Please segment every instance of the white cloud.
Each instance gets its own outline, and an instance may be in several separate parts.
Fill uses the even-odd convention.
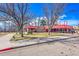
[[[63,22],[67,22],[68,25],[74,25],[72,26],[78,25],[79,21],[79,20],[71,19],[69,20],[58,20],[58,23],[63,24],[65,23]]]
[[[40,17],[40,20],[44,19],[42,18],[44,17]]]
[[[68,16],[64,14],[58,18],[61,19],[63,19]]]

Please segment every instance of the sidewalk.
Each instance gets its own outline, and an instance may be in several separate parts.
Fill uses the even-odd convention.
[[[0,50],[12,47],[24,46],[25,45],[34,44],[38,42],[32,41],[34,42],[30,41],[32,42],[11,42],[10,40],[14,34],[12,33],[9,34],[1,37],[0,38]]]
[[[11,39],[14,34],[13,33],[11,34],[5,35],[1,37],[0,38],[0,49],[3,49],[8,47],[12,47],[13,46],[9,40]]]
[[[10,40],[14,34],[12,33],[9,34],[4,36],[3,35],[0,39],[0,50],[8,48],[11,48],[24,46],[32,45],[40,43],[50,42],[55,41],[61,39],[69,38],[70,37],[74,37],[78,35],[67,36],[63,37],[65,36],[61,37],[63,36],[59,37],[50,38],[38,39],[40,38],[36,39],[27,41],[28,40],[22,40],[14,42],[11,42]]]

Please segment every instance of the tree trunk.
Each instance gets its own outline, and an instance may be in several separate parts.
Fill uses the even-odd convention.
[[[51,35],[51,32],[52,26],[49,26],[48,29],[48,35]]]
[[[50,29],[51,31],[50,27],[51,27],[48,19],[48,34],[50,37]]]
[[[25,37],[23,35],[23,30],[21,33],[21,37]]]
[[[23,35],[23,21],[22,19],[22,24],[21,33],[21,37],[25,37]]]
[[[50,35],[50,26],[48,26],[48,35]]]
[[[21,28],[19,33],[21,34],[21,37],[25,37],[23,35],[23,28]]]

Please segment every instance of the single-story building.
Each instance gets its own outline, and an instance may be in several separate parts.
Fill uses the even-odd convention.
[[[73,26],[66,25],[62,24],[63,25],[56,25],[52,26],[51,32],[69,32],[67,33],[71,32],[75,32],[74,28],[73,27]],[[35,32],[48,32],[48,28],[50,27],[46,26],[27,26],[26,25],[25,30],[27,29],[31,30]]]

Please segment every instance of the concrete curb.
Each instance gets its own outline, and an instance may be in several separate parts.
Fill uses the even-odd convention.
[[[0,52],[10,50],[13,48],[3,48],[5,49],[1,49]]]
[[[12,47],[5,48],[0,50],[0,53],[6,51],[7,51],[18,48],[30,46],[41,44],[46,43],[48,42],[42,42],[38,43],[32,44],[20,46]]]
[[[5,48],[0,50],[0,53],[6,51],[18,48],[30,46],[42,44],[52,42],[54,41],[49,41],[47,42],[41,42],[32,44],[20,46],[12,47]]]
[[[57,39],[50,41],[43,42],[39,42],[27,45],[20,46],[12,47],[5,48],[0,50],[0,53],[6,51],[7,51],[18,48],[30,46],[37,45],[41,44],[54,42],[63,40],[68,39],[70,38],[66,38],[64,39]],[[75,36],[77,37],[70,37],[73,38],[79,37],[79,36]]]

